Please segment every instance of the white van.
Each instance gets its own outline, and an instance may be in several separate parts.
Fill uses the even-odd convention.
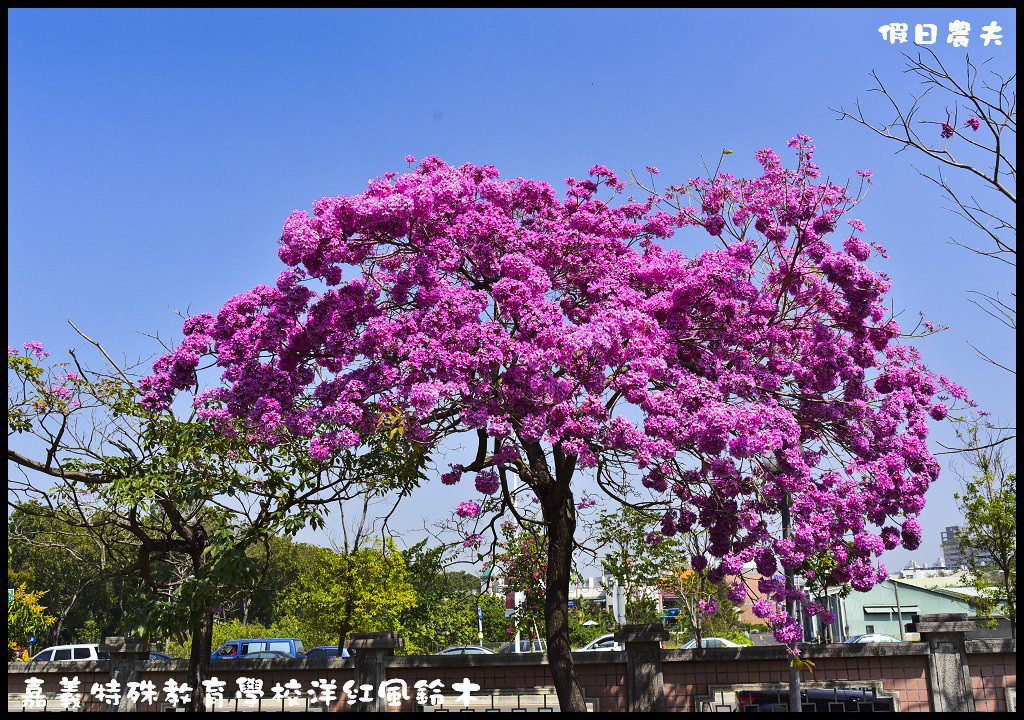
[[[86,644],[66,645],[54,646],[43,650],[32,658],[32,662],[52,662],[69,661],[110,660],[110,654],[105,651],[99,651],[98,643]]]

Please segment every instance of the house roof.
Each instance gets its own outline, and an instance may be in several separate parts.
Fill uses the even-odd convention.
[[[962,587],[967,574],[964,570],[944,577],[901,578],[897,577],[890,578],[896,580],[902,583],[924,588],[933,588]]]

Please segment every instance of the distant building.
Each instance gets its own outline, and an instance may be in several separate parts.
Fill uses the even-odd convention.
[[[941,532],[941,545],[946,566],[951,568],[958,569],[966,567],[967,563],[958,543],[956,536],[959,526],[948,526]]]
[[[830,625],[823,625],[820,615],[803,618],[805,641],[821,639],[832,642],[840,642],[860,634],[879,633],[901,638],[908,640],[918,640],[918,636],[905,632],[906,623],[913,622],[913,615],[959,613],[975,616],[976,591],[968,586],[967,572],[949,569],[939,560],[933,565],[922,565],[912,562],[897,576],[892,577],[866,592],[851,591],[844,599],[840,594],[840,588],[831,588],[827,598],[812,598],[831,611],[836,618]],[[746,600],[737,608],[744,622],[759,624],[765,623],[753,614],[752,605],[759,597],[757,587],[760,576],[752,568],[744,567],[744,576],[748,590]],[[968,637],[1010,637],[1009,623],[1004,619],[994,628],[987,628],[982,623]],[[802,585],[802,578],[797,578],[798,585]]]
[[[612,593],[616,584],[614,578],[608,574],[595,577],[583,578],[581,583],[571,583],[569,590],[569,606],[588,604],[597,604],[603,607],[611,608],[613,600]],[[486,594],[497,596],[505,596],[508,602],[521,602],[521,598],[511,601],[506,578],[496,574],[488,567],[481,576],[481,591]],[[641,597],[657,598],[657,589],[643,587],[638,589]],[[515,606],[510,604],[510,608]]]
[[[959,568],[948,565],[943,559],[939,558],[932,565],[922,564],[912,560],[897,574],[899,578],[905,580],[927,578],[935,578],[951,576],[958,572]]]
[[[960,569],[968,567],[967,558],[960,546],[957,540],[957,532],[963,529],[959,526],[949,526],[941,533],[942,545],[945,560],[945,564],[949,567],[955,569]],[[978,559],[983,565],[986,560],[991,560],[991,558],[987,553],[981,552],[974,552]]]
[[[826,603],[836,616],[836,620],[827,628],[822,626],[819,617],[805,618],[805,637],[813,639],[829,633],[834,641],[841,641],[860,634],[879,633],[901,638],[908,640],[919,640],[918,636],[905,630],[906,624],[912,622],[915,615],[961,613],[973,616],[977,613],[973,603],[977,593],[974,589],[961,586],[940,586],[946,583],[957,583],[965,581],[961,572],[942,578],[928,578],[905,580],[893,576],[866,592],[850,592],[846,598],[841,598],[838,593],[830,593]],[[976,630],[969,633],[967,637],[1009,637],[1011,633],[1008,622],[1002,618],[994,629],[979,622]]]

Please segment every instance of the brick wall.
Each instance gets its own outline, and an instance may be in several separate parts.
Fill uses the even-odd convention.
[[[927,676],[927,647],[919,643],[901,643],[890,645],[845,645],[805,646],[804,657],[815,663],[814,671],[802,673],[803,680],[819,682],[855,682],[881,681],[883,694],[898,693],[900,711],[929,711]],[[788,663],[784,647],[767,647],[675,651],[664,651],[663,656],[663,670],[669,711],[688,712],[699,711],[698,698],[708,695],[710,685],[733,685],[753,683],[788,683]]]
[[[526,654],[525,655],[423,656],[394,657],[388,660],[388,677],[404,679],[411,689],[415,681],[440,679],[447,688],[467,678],[485,690],[515,690],[529,688],[553,688],[546,656]],[[576,657],[576,668],[588,700],[597,700],[600,711],[626,711],[626,658],[624,652],[594,652]],[[412,699],[402,704],[402,710],[411,710],[414,703]]]
[[[805,645],[804,657],[815,663],[814,672],[802,674],[806,682],[881,683],[881,694],[898,696],[900,712],[930,712],[927,643],[895,643],[867,645]],[[709,694],[709,686],[788,682],[788,660],[781,646],[697,650],[665,650],[660,654],[668,711],[690,712],[699,710],[699,698]],[[441,679],[449,696],[452,684],[468,678],[486,690],[552,688],[546,656],[529,654],[476,656],[403,656],[386,658],[387,677],[405,679],[411,692],[415,681]],[[224,660],[211,662],[211,675],[226,682],[225,696],[233,698],[239,676],[261,677],[267,698],[273,685],[296,679],[306,691],[314,680],[334,680],[339,697],[330,710],[350,710],[341,687],[355,677],[352,659],[317,659],[313,660]],[[978,711],[1006,711],[1006,688],[1016,688],[1015,640],[966,642],[972,694]],[[601,711],[624,712],[627,708],[627,657],[625,652],[593,652],[576,655],[576,665],[587,699],[596,700]],[[60,678],[78,675],[87,710],[102,711],[111,709],[88,696],[93,683],[109,680],[107,661],[54,664],[11,662],[8,666],[8,693],[23,694],[27,677],[34,676],[43,680],[43,693],[60,693]],[[138,679],[151,681],[160,689],[169,677],[183,683],[187,664],[152,661],[139,666]],[[410,698],[401,709],[413,710],[414,701]],[[158,709],[151,706],[139,706],[140,711]]]
[[[1016,688],[1016,654],[1000,652],[979,654],[971,653],[969,647],[968,658],[972,691],[977,712],[1003,712],[1008,710],[1006,703],[1006,688]]]

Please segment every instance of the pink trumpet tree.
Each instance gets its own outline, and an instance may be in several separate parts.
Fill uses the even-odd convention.
[[[940,472],[926,445],[929,416],[940,420],[965,391],[926,369],[884,307],[889,281],[864,263],[883,250],[862,240],[863,224],[851,219],[839,237],[842,216],[858,201],[845,188],[820,180],[809,137],[792,139],[799,161],[789,170],[771,149],[756,153],[764,173],[750,180],[719,173],[659,192],[642,186],[646,197],[613,205],[598,196],[620,192],[624,184],[607,167],[595,166],[586,180],[568,179],[564,199],[544,181],[500,178],[494,166],[452,166],[428,156],[414,172],[378,177],[361,195],[324,198],[286,221],[278,254],[286,267],[273,286],[261,285],[228,301],[217,315],[201,314],[186,321],[183,341],[141,385],[148,407],[165,407],[178,391],[195,386],[204,355],[222,369],[222,383],[196,397],[201,412],[228,432],[245,432],[272,443],[286,435],[307,437],[310,455],[319,458],[360,446],[372,433],[400,428],[407,439],[431,448],[455,433],[476,432],[478,452],[440,478],[447,485],[471,475],[477,489],[509,510],[509,475],[516,474],[538,498],[548,538],[546,631],[553,678],[563,709],[583,710],[583,693],[571,659],[567,627],[568,586],[576,516],[573,479],[588,474],[617,498],[623,467],[666,506],[659,532],[667,536],[701,529],[709,534],[710,557],[693,558],[693,566],[713,580],[736,574],[751,560],[765,577],[828,559],[825,582],[867,589],[886,576],[875,558],[887,548],[918,546],[925,491]],[[760,608],[784,642],[795,642],[796,620],[766,604]],[[711,241],[713,248],[692,256],[661,245],[678,231],[685,244]],[[806,600],[790,583],[764,587],[775,601]],[[777,530],[783,513],[789,518],[786,538]]]

